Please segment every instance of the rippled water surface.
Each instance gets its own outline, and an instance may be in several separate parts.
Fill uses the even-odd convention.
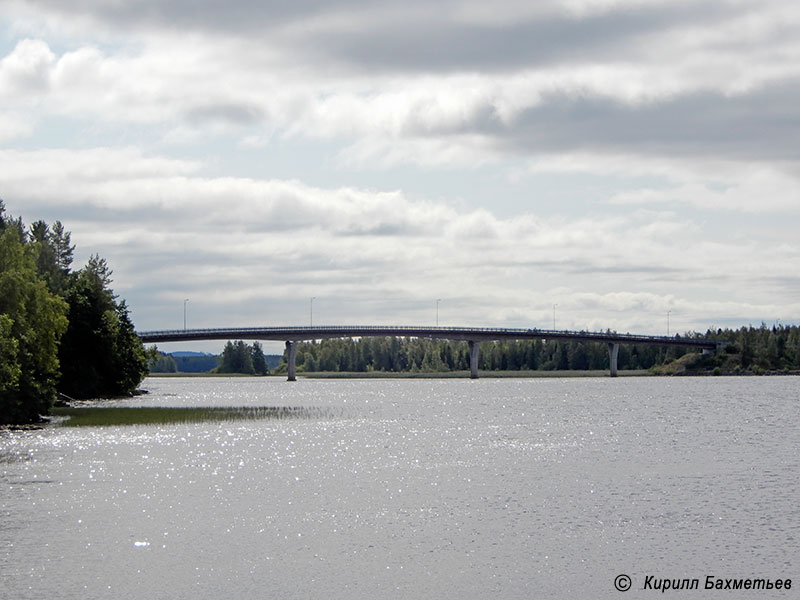
[[[641,589],[645,576],[702,579],[706,576],[795,578],[793,591],[760,593],[770,597],[798,597],[800,544],[800,378],[647,378],[452,380],[305,380],[292,384],[276,379],[147,379],[150,394],[113,405],[176,407],[285,407],[284,417],[160,426],[53,427],[31,432],[0,432],[0,598],[355,598],[620,598],[613,579],[624,572],[634,580],[626,599],[660,593]],[[701,591],[682,594],[729,597],[731,593]]]

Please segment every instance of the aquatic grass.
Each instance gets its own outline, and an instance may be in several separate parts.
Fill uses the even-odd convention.
[[[134,425],[153,424],[158,425],[245,420],[273,420],[278,419],[312,417],[320,411],[306,407],[91,407],[81,406],[79,407],[57,407],[52,410],[52,415],[60,421],[60,426],[73,427]]]

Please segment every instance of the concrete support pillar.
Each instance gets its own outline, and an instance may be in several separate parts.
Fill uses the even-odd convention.
[[[296,381],[296,365],[297,341],[286,341],[286,348],[288,352],[288,376],[287,381]]]
[[[608,344],[610,364],[610,377],[616,377],[617,375],[618,356],[619,350],[619,344],[609,342]]]
[[[479,348],[479,343],[475,341],[468,341],[469,350],[470,354],[470,379],[478,379],[478,370]]]

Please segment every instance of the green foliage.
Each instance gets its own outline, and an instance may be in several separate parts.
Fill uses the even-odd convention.
[[[263,352],[263,348],[259,342],[254,342],[252,346],[240,340],[235,342],[228,341],[219,358],[219,362],[215,372],[220,373],[257,375],[267,375],[269,371],[266,358]]]
[[[94,255],[83,269],[70,275],[65,287],[64,295],[69,307],[69,326],[63,338],[60,354],[62,367],[60,390],[73,398],[94,398],[127,395],[133,392],[149,371],[147,354],[133,327],[125,301],[118,302],[110,288],[111,273],[105,260]]]
[[[43,221],[36,221],[27,231],[21,220],[6,216],[4,203],[0,199],[0,421],[18,423],[34,421],[49,410],[57,390],[77,398],[117,396],[131,393],[146,375],[148,356],[135,332],[124,301],[118,302],[110,288],[111,272],[104,260],[97,256],[91,258],[85,268],[75,273],[69,272],[74,248],[71,244],[70,235],[59,221],[51,227]]]
[[[12,394],[18,387],[21,374],[21,366],[19,363],[19,342],[12,334],[12,330],[14,322],[9,315],[1,314],[0,317],[0,398],[4,398],[6,394]],[[0,406],[2,406],[2,400],[0,400]]]
[[[469,352],[465,342],[419,338],[371,337],[357,340],[339,339],[299,343],[297,355],[297,368],[299,372],[401,372],[440,373],[469,370]],[[566,341],[510,340],[501,342],[481,343],[479,369],[487,371],[554,370],[600,370],[609,368],[608,346],[603,343],[586,343]],[[659,349],[637,345],[634,355],[637,367],[629,367],[627,362],[620,363],[619,369],[644,368],[655,363]]]
[[[156,356],[151,358],[148,362],[149,371],[152,373],[174,373],[178,371],[176,362],[172,356],[159,352],[158,352]]]
[[[210,355],[201,355],[197,356],[172,356],[177,368],[177,372],[199,373],[213,371],[218,367],[219,361],[219,357]]]
[[[49,291],[47,285],[38,277],[34,249],[23,244],[25,236],[20,234],[19,224],[3,220],[5,226],[0,234],[0,378],[0,422],[13,423],[34,422],[49,411],[54,399],[58,374],[58,342],[67,325],[65,303]]]
[[[255,374],[260,375],[264,375],[268,374],[268,369],[265,354],[264,356],[262,345],[257,341],[251,346],[250,350],[251,360]]]
[[[32,225],[30,231],[30,244],[34,247],[37,254],[37,271],[53,293],[61,293],[69,273],[74,247],[70,245],[70,233],[65,231],[63,225],[58,220],[51,229],[45,222],[40,220]]]
[[[219,365],[216,371],[219,373],[230,373],[255,374],[252,357],[252,349],[246,344],[240,340],[234,343],[228,341],[220,357]]]

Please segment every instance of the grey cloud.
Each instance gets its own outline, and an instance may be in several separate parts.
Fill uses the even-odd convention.
[[[309,0],[302,2],[243,0],[220,2],[216,0],[143,0],[135,2],[108,2],[104,0],[73,0],[67,4],[60,0],[38,0],[29,4],[68,15],[89,15],[110,25],[122,28],[139,27],[161,27],[175,29],[180,28],[210,30],[243,29],[254,29],[296,18],[304,14],[311,14],[330,4],[327,0]]]
[[[724,17],[722,7],[711,5],[703,8],[674,5],[666,5],[647,8],[622,9],[583,18],[560,15],[497,25],[464,23],[452,18],[433,18],[425,22],[391,23],[375,22],[371,28],[356,32],[324,32],[316,36],[315,44],[308,48],[322,59],[334,59],[365,70],[430,71],[513,70],[580,61],[594,62],[612,58],[634,60],[644,37],[654,32],[712,21]]]
[[[39,0],[38,5],[65,15],[87,15],[123,31],[137,28],[166,30],[173,34],[183,31],[197,31],[244,36],[270,44],[286,44],[287,56],[320,65],[335,62],[359,71],[409,71],[500,70],[582,60],[596,61],[614,57],[625,60],[636,59],[643,39],[654,32],[700,25],[713,25],[748,10],[724,2],[686,3],[665,2],[657,5],[613,8],[605,12],[578,17],[556,11],[534,18],[514,19],[515,6],[497,2],[494,10],[501,15],[507,13],[506,22],[480,24],[460,17],[461,4],[458,0],[443,2],[411,1],[403,3],[404,11],[399,14],[396,2],[385,0],[309,0],[302,2],[239,0],[222,3],[215,0],[144,0],[137,2],[108,3],[102,0],[81,0],[67,4],[57,0]],[[315,25],[307,30],[303,27],[286,29],[287,25],[303,25],[311,22]]]
[[[244,104],[224,103],[213,103],[195,107],[188,110],[186,115],[189,121],[193,123],[201,123],[210,121],[215,122],[222,122],[227,124],[244,126],[249,125],[255,125],[263,122],[265,116],[263,110],[258,107]]]
[[[490,110],[478,112],[474,120],[449,133],[479,133],[493,140],[499,150],[511,153],[534,153],[574,151],[612,151],[667,156],[705,156],[741,160],[800,160],[800,105],[796,100],[800,95],[800,81],[774,85],[742,95],[732,96],[709,92],[676,97],[656,103],[632,106],[607,98],[551,95],[540,104],[525,111],[509,125],[504,125]]]
[[[419,233],[418,229],[413,226],[409,223],[377,223],[372,225],[351,226],[339,233],[339,235],[357,237],[365,236],[366,237],[382,237],[413,236]]]

